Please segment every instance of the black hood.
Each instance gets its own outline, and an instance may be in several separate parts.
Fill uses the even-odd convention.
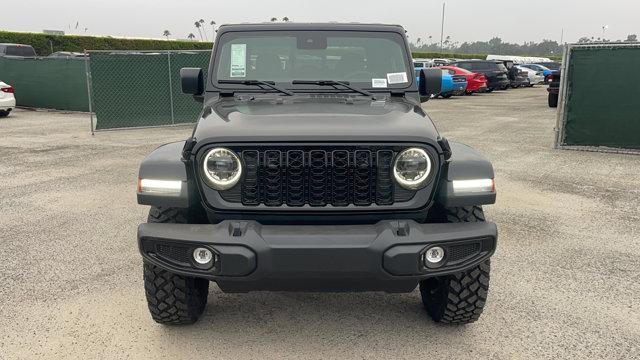
[[[207,103],[193,136],[197,144],[194,152],[204,145],[212,143],[224,143],[311,142],[397,142],[428,143],[439,149],[437,142],[439,135],[434,125],[419,105],[403,98],[385,98],[381,100],[374,100],[364,97],[353,98],[317,95],[258,99],[221,98]]]

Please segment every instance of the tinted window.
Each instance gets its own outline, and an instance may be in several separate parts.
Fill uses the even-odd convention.
[[[559,63],[555,63],[551,62],[553,63],[544,63],[540,64],[551,70],[558,70],[560,69],[560,65]]]
[[[35,50],[30,46],[12,45],[10,45],[6,47],[5,55],[12,56],[34,57],[36,56]]]

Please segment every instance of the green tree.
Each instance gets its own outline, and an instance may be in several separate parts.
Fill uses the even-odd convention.
[[[193,41],[195,39],[195,35],[193,33],[189,33],[187,37],[189,40]]]
[[[638,36],[635,34],[632,34],[628,35],[626,40],[624,41],[627,42],[638,42]]]
[[[170,35],[171,35],[170,31],[168,30],[164,30],[163,33],[163,37],[164,35],[167,39],[168,40]]]

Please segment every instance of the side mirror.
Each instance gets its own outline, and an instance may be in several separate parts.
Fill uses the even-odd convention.
[[[183,68],[180,70],[181,84],[182,92],[186,94],[195,95],[201,95],[204,91],[204,85],[203,72],[201,68]]]
[[[442,87],[442,70],[435,68],[425,68],[420,70],[419,77],[419,93],[421,98],[428,98],[432,95],[436,95],[440,94]]]

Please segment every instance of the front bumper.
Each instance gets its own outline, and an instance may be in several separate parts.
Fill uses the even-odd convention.
[[[302,225],[263,225],[254,221],[225,221],[214,225],[143,223],[138,228],[139,250],[145,260],[169,271],[188,276],[205,278],[216,282],[224,292],[243,292],[256,290],[285,291],[371,291],[406,292],[412,291],[421,279],[459,272],[488,259],[496,251],[497,229],[494,223],[468,223],[422,224],[412,221],[382,221],[373,225]],[[218,256],[211,270],[202,270],[193,260],[191,255],[196,247],[207,247]],[[435,244],[445,249],[445,257],[439,267],[425,267],[423,259],[425,251]]]

